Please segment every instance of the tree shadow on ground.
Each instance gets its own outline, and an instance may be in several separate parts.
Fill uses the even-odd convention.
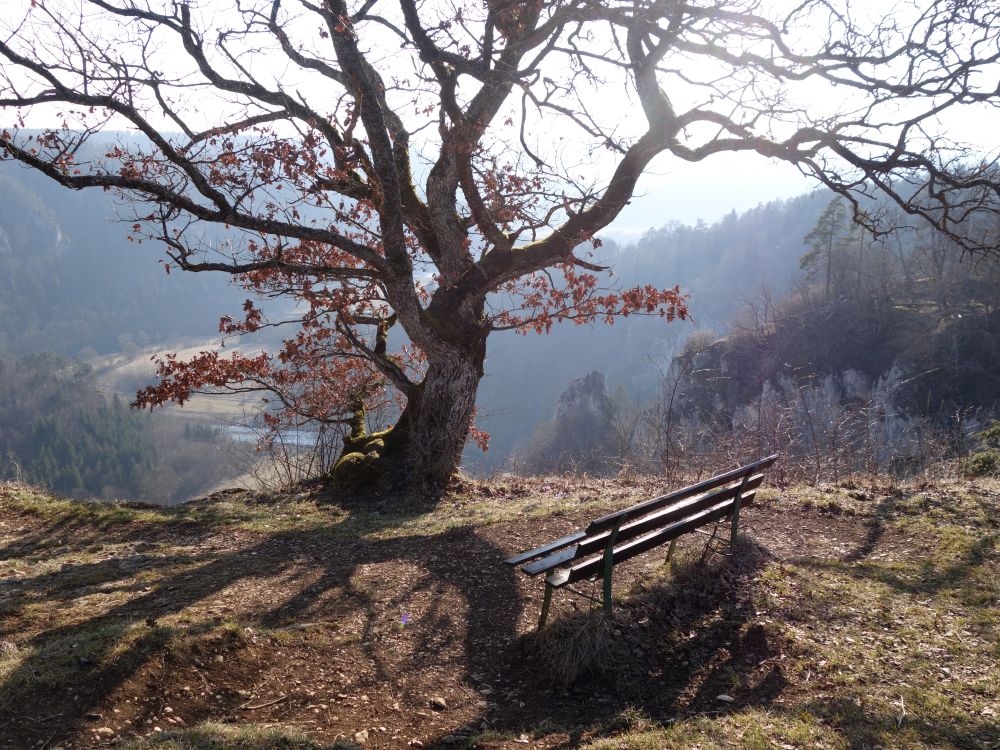
[[[983,573],[984,566],[997,564],[1000,551],[1000,537],[994,511],[982,497],[976,497],[969,507],[955,507],[940,499],[934,502],[925,497],[923,502],[913,502],[920,493],[897,492],[882,499],[873,510],[865,539],[843,559],[837,561],[812,558],[794,559],[796,563],[815,570],[832,570],[858,579],[881,583],[897,593],[924,596],[953,592],[968,606],[978,606],[983,595],[977,577]],[[891,520],[906,516],[918,516],[929,509],[932,504],[938,512],[943,510],[949,522],[939,522],[940,528],[950,530],[950,538],[928,535],[918,549],[911,550],[895,564],[889,565],[869,558],[883,540]]]
[[[800,560],[799,564],[818,569],[834,569],[856,578],[874,580],[889,586],[897,592],[918,595],[936,594],[946,590],[964,591],[970,584],[969,580],[983,565],[995,563],[997,556],[998,536],[990,535],[976,540],[955,558],[942,565],[937,565],[938,560],[933,557],[920,561],[914,561],[915,568],[912,575],[906,575],[883,565],[860,562],[854,565],[816,560]]]
[[[854,550],[844,557],[845,562],[853,563],[868,558],[874,551],[883,538],[886,530],[886,520],[895,516],[899,503],[900,498],[894,494],[889,494],[882,498],[872,511],[866,523],[867,531],[865,538]]]
[[[868,512],[866,538],[844,559],[848,562],[855,562],[868,558],[883,539],[892,519],[934,517],[941,526],[952,526],[962,528],[977,528],[988,534],[1000,530],[1000,522],[997,518],[995,504],[988,492],[979,492],[973,487],[956,502],[954,494],[922,490],[908,491],[897,489],[883,496]]]
[[[451,668],[474,669],[482,652],[501,653],[515,640],[520,598],[513,572],[499,564],[505,552],[471,526],[414,536],[401,535],[397,530],[404,517],[370,514],[361,520],[349,515],[329,525],[307,530],[248,535],[249,541],[238,550],[214,551],[210,540],[220,529],[192,524],[174,539],[192,551],[165,554],[125,553],[115,559],[72,565],[22,578],[0,590],[0,641],[28,618],[39,631],[15,653],[2,654],[15,665],[0,674],[0,747],[24,748],[80,736],[94,728],[93,717],[108,697],[154,662],[176,660],[177,643],[210,631],[228,618],[251,630],[273,628],[307,617],[320,616],[328,620],[361,611],[367,619],[360,637],[375,667],[369,684],[392,679],[398,672],[426,667],[434,658],[433,650],[418,648],[401,661],[381,658],[372,635],[376,607],[382,613],[397,602],[379,600],[377,587],[369,592],[355,590],[359,570],[385,563],[412,568],[413,576],[395,582],[400,602],[422,593],[433,603],[442,589],[465,611],[460,619],[433,605],[408,630],[410,638],[432,643],[435,630],[460,636],[461,650],[451,660]],[[55,528],[39,528],[0,549],[0,559],[44,554],[54,548],[67,555],[115,538],[116,530],[94,531],[85,522],[67,523]],[[259,605],[224,617],[205,609],[206,603],[251,581],[277,580],[288,587],[272,592]],[[227,689],[188,722],[239,714],[240,694]],[[74,609],[60,624],[48,627],[37,619],[52,606]],[[86,597],[97,592],[120,599],[88,614]],[[122,529],[118,541],[144,538],[144,529]],[[146,568],[152,577],[148,583],[136,579],[136,572]],[[481,601],[505,603],[502,607],[479,607]],[[159,577],[151,575],[165,568],[177,569]]]

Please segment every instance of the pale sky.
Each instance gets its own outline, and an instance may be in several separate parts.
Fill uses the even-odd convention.
[[[743,211],[770,200],[794,196],[815,188],[817,183],[802,176],[793,166],[750,154],[719,154],[697,164],[689,164],[667,155],[658,158],[643,178],[632,202],[602,234],[623,242],[634,239],[653,227],[659,227],[672,220],[692,224],[700,218],[711,223],[733,210]],[[995,109],[982,108],[974,113],[963,107],[961,112],[950,113],[947,121],[941,123],[943,131],[952,138],[981,145],[985,151],[995,150],[1000,130],[1000,113]],[[642,128],[644,119],[635,101],[621,87],[605,86],[597,93],[603,109],[618,119],[628,131],[630,121]],[[0,0],[0,27],[9,27],[23,17],[31,0]],[[828,90],[814,91],[797,91],[809,106],[822,110],[844,106],[838,98],[831,98]],[[212,124],[225,118],[223,105],[199,96],[196,112],[200,119]],[[533,134],[541,143],[570,142],[580,134],[553,124],[552,129]],[[893,0],[871,0],[860,5],[870,14],[901,5]],[[611,162],[597,155],[598,162],[580,165],[595,175],[610,175]],[[35,111],[29,115],[28,126],[40,127],[52,124],[51,112]],[[208,16],[228,4],[217,0],[204,0],[196,6],[200,14]],[[309,92],[312,84],[329,86],[329,81],[290,81],[284,83]],[[252,58],[266,65],[254,75],[264,72],[280,82],[284,71],[271,71],[260,55]],[[97,36],[114,35],[113,30],[90,27]],[[50,6],[74,7],[75,3],[64,3],[49,1]],[[384,40],[373,38],[372,44],[381,49]],[[392,56],[392,44],[386,39],[386,54]]]
[[[818,187],[816,182],[805,177],[792,165],[750,154],[722,154],[694,165],[664,156],[654,162],[653,167],[642,179],[633,200],[601,235],[622,243],[632,242],[651,228],[658,228],[673,220],[693,226],[699,218],[710,224],[734,210],[739,213],[776,199],[786,199],[808,192]]]

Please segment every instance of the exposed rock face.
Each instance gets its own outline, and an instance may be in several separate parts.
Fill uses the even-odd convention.
[[[552,421],[539,426],[524,457],[526,469],[542,472],[577,470],[601,472],[606,469],[611,446],[611,432],[613,409],[604,374],[594,370],[583,378],[575,379],[558,399]]]
[[[585,377],[573,380],[570,385],[561,395],[557,402],[554,417],[557,423],[581,419],[597,424],[605,422],[610,414],[610,402],[604,374],[598,371],[593,371]]]

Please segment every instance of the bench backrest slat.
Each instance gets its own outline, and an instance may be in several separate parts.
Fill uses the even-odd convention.
[[[586,529],[587,536],[613,528],[619,519],[641,516],[671,504],[732,482],[736,479],[766,468],[777,460],[778,454],[773,455],[711,478],[704,481],[596,519]]]

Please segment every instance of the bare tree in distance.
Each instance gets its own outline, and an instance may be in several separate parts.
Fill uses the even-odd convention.
[[[418,495],[433,494],[454,472],[469,433],[489,334],[503,330],[546,332],[557,321],[593,322],[630,314],[684,316],[684,299],[677,289],[607,289],[598,280],[605,270],[582,249],[630,202],[642,172],[661,154],[696,163],[723,153],[750,152],[795,165],[849,201],[859,220],[880,231],[888,228],[863,210],[868,196],[883,193],[904,212],[922,217],[969,251],[992,251],[994,218],[999,185],[994,158],[950,142],[936,130],[941,115],[970,105],[997,106],[996,65],[1000,55],[1000,7],[993,3],[917,0],[882,19],[839,0],[810,0],[783,11],[757,0],[494,0],[467,3],[406,0],[218,0],[22,0],[0,20],[0,104],[10,120],[0,135],[0,152],[70,187],[120,191],[133,205],[132,236],[164,243],[168,268],[229,273],[256,294],[294,298],[301,313],[280,352],[255,356],[207,352],[186,363],[170,357],[160,364],[160,384],[139,393],[137,404],[153,406],[208,390],[264,390],[274,406],[267,419],[349,424],[351,433],[333,476],[348,482],[404,486]],[[394,427],[370,436],[364,409],[396,399],[401,413]],[[239,335],[272,323],[249,301],[240,319],[223,320],[223,333]],[[103,132],[125,129],[138,135],[92,151],[81,147]],[[230,229],[226,245],[206,243],[201,228],[210,223]],[[400,325],[409,344],[390,351],[388,331]],[[44,115],[60,126],[39,131],[25,128]]]

